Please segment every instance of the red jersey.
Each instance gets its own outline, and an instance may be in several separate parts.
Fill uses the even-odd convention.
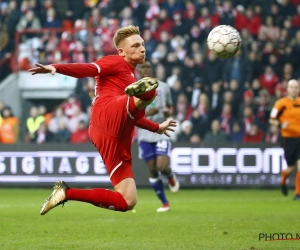
[[[106,56],[92,63],[52,64],[56,68],[56,72],[78,78],[87,77],[95,77],[96,81],[95,92],[95,98],[92,105],[89,129],[90,138],[93,143],[101,155],[112,181],[113,185],[118,184],[123,178],[133,177],[131,166],[131,146],[133,133],[135,125],[139,127],[147,129],[154,132],[159,129],[159,125],[146,118],[144,110],[138,110],[135,105],[133,98],[126,95],[124,91],[127,86],[136,81],[134,73],[134,67],[127,62],[120,55]],[[114,172],[121,167],[117,174]]]
[[[107,98],[115,97],[117,95],[123,95],[126,87],[132,83],[136,81],[134,71],[134,67],[124,60],[121,56],[115,55],[109,55],[111,56],[106,56],[102,58],[97,61],[92,63],[97,69],[99,74],[95,76],[96,83],[95,90],[95,97],[96,99],[100,97],[102,101]]]

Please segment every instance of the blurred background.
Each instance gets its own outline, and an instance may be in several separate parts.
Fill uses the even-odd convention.
[[[88,124],[94,89],[94,78],[77,79],[60,75],[33,77],[26,71],[37,63],[47,64],[56,63],[79,63],[92,62],[103,56],[116,53],[112,40],[114,32],[120,27],[130,24],[138,25],[144,39],[148,57],[153,63],[156,77],[171,87],[173,102],[173,116],[178,122],[177,130],[172,136],[173,148],[171,161],[174,171],[178,173],[183,186],[197,186],[206,185],[217,186],[254,185],[272,187],[278,185],[280,169],[286,166],[280,144],[279,128],[268,125],[270,110],[275,101],[286,94],[287,80],[300,78],[300,0],[292,0],[126,0],[1,0],[0,5],[0,114],[0,183],[10,183],[17,180],[15,176],[27,175],[20,182],[29,182],[31,175],[37,183],[45,174],[49,183],[56,175],[63,174],[73,177],[89,174],[91,183],[95,175],[107,174],[95,167],[99,157],[94,155],[84,156],[83,151],[94,152],[88,136]],[[206,41],[209,32],[216,26],[222,24],[231,25],[239,31],[242,39],[241,49],[233,58],[220,60],[207,50]],[[135,165],[144,164],[138,158],[135,142],[133,148]],[[52,153],[58,150],[67,154]],[[138,171],[146,172],[144,167]],[[82,183],[89,182],[87,177]],[[144,179],[137,182],[142,185]]]

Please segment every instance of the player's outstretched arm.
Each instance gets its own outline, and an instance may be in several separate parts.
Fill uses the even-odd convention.
[[[65,64],[54,64],[48,65],[36,64],[37,67],[32,68],[28,70],[28,71],[32,73],[32,75],[39,74],[44,74],[49,73],[53,74],[58,73],[65,75],[70,76],[77,78],[90,77],[94,77],[99,74],[100,70],[99,66],[98,66],[94,63],[67,63]]]
[[[159,134],[164,134],[169,137],[170,137],[169,132],[169,131],[173,132],[176,131],[172,128],[177,126],[177,122],[176,121],[172,119],[169,119],[165,121],[159,125],[159,127],[158,131],[155,132]]]
[[[28,71],[32,73],[32,75],[38,74],[42,74],[51,73],[53,75],[55,74],[56,70],[56,68],[54,66],[50,65],[45,65],[37,63],[36,65],[37,67],[32,68],[28,70]]]

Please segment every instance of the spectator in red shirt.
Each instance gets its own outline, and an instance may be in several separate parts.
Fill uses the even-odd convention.
[[[163,31],[167,31],[170,32],[172,28],[172,24],[173,24],[171,19],[169,18],[166,10],[165,9],[161,9],[161,11],[160,11],[158,19],[159,23],[159,29]]]
[[[287,85],[288,81],[286,80],[282,80],[282,81],[278,83],[275,87],[275,95],[276,99],[279,99],[287,95]]]
[[[295,28],[299,28],[300,26],[300,4],[298,4],[296,9],[297,13],[294,17],[293,15],[292,22],[292,26]]]
[[[81,105],[79,101],[77,99],[75,94],[71,94],[66,101],[62,103],[61,107],[65,116],[67,116],[69,119],[73,117],[77,109],[77,108],[81,109]]]
[[[239,4],[236,8],[236,10],[234,22],[234,27],[238,30],[240,31],[241,30],[247,27],[248,22],[247,18],[245,14],[245,10],[244,6],[240,5]]]
[[[78,124],[78,130],[75,132],[71,133],[70,140],[71,143],[85,143],[90,142],[88,128],[85,121],[81,120]]]
[[[261,20],[260,16],[254,14],[252,7],[248,7],[246,11],[247,23],[247,27],[246,27],[252,35],[256,37],[258,34],[261,24]]]
[[[270,95],[273,96],[274,96],[275,92],[275,87],[279,81],[277,74],[275,74],[272,67],[268,66],[266,66],[264,72],[259,78],[261,85],[261,87],[267,89]]]
[[[264,138],[264,133],[262,129],[260,129],[257,123],[253,123],[251,124],[250,133],[247,133],[244,135],[243,142],[262,142]]]

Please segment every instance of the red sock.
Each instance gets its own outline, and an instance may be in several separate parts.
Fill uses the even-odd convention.
[[[288,177],[288,175],[286,171],[287,170],[282,170],[281,175],[281,180],[280,184],[283,185],[285,185],[286,181]]]
[[[144,101],[149,101],[153,99],[156,95],[157,93],[156,94],[156,89],[152,90],[141,95],[135,96],[138,98]]]
[[[124,212],[128,210],[127,202],[125,200],[121,194],[110,190],[101,188],[89,189],[79,189],[69,188],[66,192],[66,199],[68,200],[72,200],[90,203],[96,206],[104,208],[118,211],[122,211]]]
[[[295,195],[300,195],[300,172],[297,172],[296,178],[295,181]]]

